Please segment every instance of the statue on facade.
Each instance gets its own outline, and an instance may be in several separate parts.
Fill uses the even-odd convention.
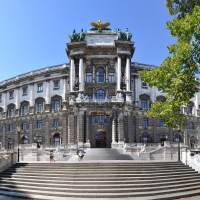
[[[98,23],[92,22],[89,24],[95,28],[93,28],[89,30],[99,30],[97,31],[102,32],[102,30],[109,30],[111,29],[107,28],[110,24],[109,22],[105,23],[102,22],[102,20],[98,20]]]
[[[126,28],[126,32],[125,33],[124,32],[126,41],[130,41],[132,37],[132,35],[128,30],[128,28]]]
[[[122,40],[122,33],[120,28],[118,28],[117,31],[117,38],[118,40]]]
[[[85,33],[82,28],[81,31],[79,34],[79,41],[84,41],[85,39]]]
[[[77,41],[77,37],[78,33],[77,35],[75,28],[73,31],[69,36],[69,37],[71,41],[72,42],[76,42]]]

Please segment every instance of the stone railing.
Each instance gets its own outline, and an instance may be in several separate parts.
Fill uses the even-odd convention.
[[[9,79],[5,80],[1,82],[0,81],[0,86],[2,86],[9,83],[20,80],[21,79],[28,77],[31,77],[35,75],[47,72],[49,72],[65,68],[67,67],[67,64],[59,64],[61,65],[57,65],[44,68],[36,70],[26,73],[19,75]]]
[[[17,155],[16,153],[8,152],[0,152],[0,174],[3,170],[4,171],[15,164],[16,164],[17,160]]]

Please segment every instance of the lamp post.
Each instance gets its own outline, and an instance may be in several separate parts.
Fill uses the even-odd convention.
[[[17,124],[17,128],[18,140],[18,163],[20,160],[20,154],[19,150],[20,138],[20,131],[21,131],[20,127],[21,129],[20,124]]]
[[[179,129],[177,134],[176,132],[175,138],[178,143],[178,161],[180,161],[180,131]]]

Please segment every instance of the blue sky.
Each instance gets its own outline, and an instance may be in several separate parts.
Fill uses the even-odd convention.
[[[110,28],[114,30],[121,28],[123,32],[127,26],[133,35],[132,39],[135,43],[136,50],[131,62],[137,62],[155,65],[159,66],[168,55],[167,46],[174,43],[175,39],[171,37],[170,33],[166,28],[166,21],[172,19],[165,5],[165,0],[75,0],[2,0],[0,2],[0,82],[6,79],[34,70],[58,64],[69,62],[65,52],[66,45],[69,41],[68,36],[74,28],[78,32],[82,29],[87,30],[91,29],[90,22],[96,22],[101,19],[105,22],[111,22]]]

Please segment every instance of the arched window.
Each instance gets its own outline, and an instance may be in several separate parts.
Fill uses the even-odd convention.
[[[96,93],[96,99],[105,99],[105,94],[104,90],[98,90]]]
[[[23,144],[28,144],[28,136],[26,135],[24,135],[22,139]]]
[[[142,133],[142,142],[145,144],[147,144],[148,139],[149,135],[147,132],[143,132],[145,133]]]
[[[9,117],[13,117],[15,113],[15,104],[9,104],[8,107],[8,115]]]
[[[105,76],[104,69],[102,68],[98,68],[96,72],[96,81],[97,83],[102,82],[100,83],[105,82]]]

